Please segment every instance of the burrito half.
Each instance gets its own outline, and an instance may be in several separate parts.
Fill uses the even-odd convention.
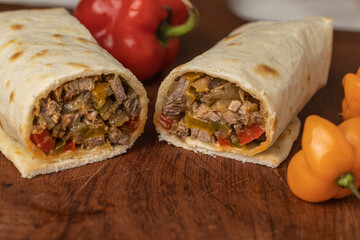
[[[131,72],[118,62],[106,51],[99,46],[86,28],[82,25],[63,8],[12,11],[0,13],[0,101],[2,106],[0,110],[0,149],[7,158],[11,160],[24,177],[30,178],[38,174],[44,174],[103,160],[123,153],[130,148],[143,131],[147,116],[147,105],[148,101],[144,87]]]
[[[326,84],[330,64],[332,49],[332,20],[324,17],[310,17],[300,20],[285,22],[270,22],[266,21],[249,23],[237,28],[208,51],[198,56],[189,62],[176,68],[165,78],[160,87],[157,99],[154,120],[160,139],[176,146],[202,153],[227,157],[246,162],[252,162],[276,168],[288,155],[299,133],[300,123],[296,116],[317,90]]]

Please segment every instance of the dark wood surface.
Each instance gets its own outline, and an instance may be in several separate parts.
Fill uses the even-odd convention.
[[[144,133],[127,153],[116,158],[54,174],[38,176],[31,180],[23,179],[10,161],[0,153],[0,239],[360,239],[360,204],[353,196],[340,200],[332,200],[322,203],[314,204],[301,201],[292,194],[287,186],[286,171],[290,159],[300,148],[300,138],[296,141],[288,159],[277,168],[273,169],[253,164],[247,164],[219,157],[215,158],[183,150],[158,141],[152,119],[158,86],[168,70],[153,79],[151,83],[145,84],[150,101],[149,108],[149,117]],[[328,85],[315,95],[299,115],[302,121],[310,114],[318,114],[336,123],[340,122],[341,101],[343,97],[341,81],[344,74],[356,71],[360,64],[360,33],[336,32],[334,36],[334,49]],[[234,28],[244,23],[230,12],[224,0],[195,0],[201,15],[201,21],[196,30],[181,39],[181,50],[173,67],[189,60],[209,48]],[[18,9],[22,6],[0,5],[0,10]]]

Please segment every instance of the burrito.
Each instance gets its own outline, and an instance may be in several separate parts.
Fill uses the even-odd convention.
[[[296,116],[317,90],[325,85],[327,81],[332,51],[332,20],[324,17],[309,17],[304,19],[285,22],[277,22],[265,21],[248,23],[236,29],[209,50],[185,64],[179,66],[170,72],[161,85],[158,92],[154,117],[154,123],[159,134],[160,140],[164,140],[173,145],[197,152],[265,165],[271,167],[277,167],[288,155],[294,142],[299,134],[300,122]]]
[[[12,162],[24,177],[30,178],[39,174],[54,172],[110,158],[123,153],[130,148],[143,131],[147,116],[147,96],[144,87],[132,73],[110,55],[107,51],[100,47],[86,28],[82,25],[63,8],[20,10],[0,13],[0,101],[2,106],[0,110],[0,151]]]

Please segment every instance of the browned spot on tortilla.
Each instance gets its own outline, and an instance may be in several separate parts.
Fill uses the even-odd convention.
[[[90,44],[88,43],[93,44],[97,44],[93,41],[91,41],[84,38],[79,37],[75,39],[80,42],[86,44]]]
[[[56,45],[61,46],[67,46],[67,44],[59,42],[57,42]]]
[[[14,61],[21,57],[24,53],[24,51],[19,51],[15,53],[10,57],[10,61]]]
[[[45,49],[41,51],[32,56],[31,59],[33,59],[41,57],[48,54],[49,50],[47,49]]]
[[[84,54],[91,54],[95,52],[92,51],[83,51]]]
[[[278,76],[278,72],[274,69],[265,64],[257,64],[253,69],[254,72],[262,77],[276,77]]]
[[[10,85],[10,81],[9,79],[6,83],[6,88],[9,89]]]
[[[11,45],[16,43],[17,39],[12,39],[10,40],[5,44],[1,47],[4,48],[5,48]]]
[[[238,43],[231,43],[226,46],[232,47],[241,45]]]
[[[14,24],[10,26],[10,29],[16,31],[21,30],[23,27],[23,25],[19,24]]]
[[[0,121],[0,127],[3,128],[3,126],[1,120]]]
[[[15,94],[13,90],[10,95],[9,101],[11,104],[14,100]]]
[[[45,64],[46,67],[52,67],[54,65],[50,64]]]
[[[238,63],[238,60],[237,59],[229,58],[222,58],[222,61],[234,63]]]
[[[308,76],[306,80],[307,84],[310,84],[311,77],[309,73]]]
[[[56,39],[61,39],[62,37],[62,35],[60,34],[53,34],[52,37]]]
[[[76,68],[78,68],[87,69],[88,67],[89,66],[79,63],[73,62],[70,62],[66,63],[66,65]]]
[[[232,40],[236,38],[242,34],[241,32],[234,34],[229,36],[224,39],[224,42],[227,42]]]

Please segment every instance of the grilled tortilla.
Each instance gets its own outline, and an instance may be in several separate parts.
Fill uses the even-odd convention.
[[[332,20],[324,17],[309,17],[301,20],[285,22],[275,22],[265,21],[249,23],[236,29],[210,49],[189,62],[174,69],[161,84],[157,97],[154,121],[160,139],[179,147],[212,155],[223,156],[246,162],[256,163],[276,168],[288,155],[299,132],[300,121],[295,117],[316,91],[325,85],[327,81],[332,51]]]
[[[143,131],[147,116],[147,105],[148,101],[144,87],[133,74],[98,45],[87,29],[82,25],[64,9],[59,8],[51,9],[10,11],[0,13],[0,101],[2,106],[0,110],[0,149],[7,158],[12,161],[23,177],[30,178],[39,174],[44,174],[103,160],[123,153],[130,148]]]

